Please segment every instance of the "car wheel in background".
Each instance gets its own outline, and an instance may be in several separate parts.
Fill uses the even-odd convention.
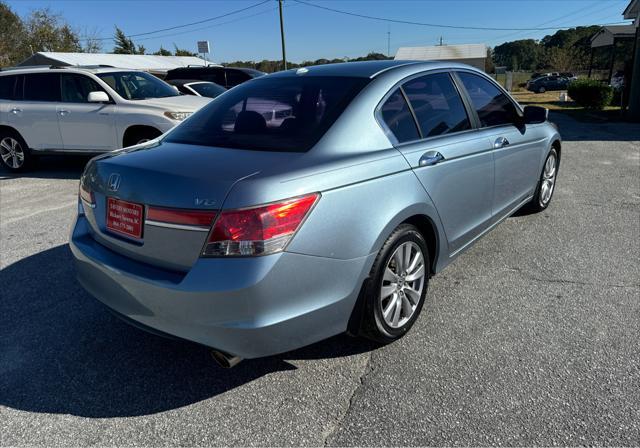
[[[416,227],[408,224],[402,224],[394,230],[384,244],[375,261],[364,292],[364,314],[362,318],[361,335],[381,343],[390,343],[402,337],[413,325],[423,306],[427,290],[429,277],[429,256],[426,242]]]
[[[26,170],[32,165],[33,158],[26,143],[17,132],[9,130],[0,130],[0,160],[3,166],[13,172],[18,172]]]
[[[557,152],[555,148],[552,148],[547,157],[543,166],[542,172],[533,198],[528,205],[529,209],[534,212],[539,212],[547,208],[552,198],[555,189],[555,185],[559,166],[559,160]]]
[[[127,147],[139,144],[144,143],[157,137],[163,133],[155,129],[151,128],[142,128],[144,129],[139,129],[129,132],[125,135],[123,143],[124,147]]]
[[[538,93],[545,93],[546,90],[545,87],[541,86],[540,88],[539,86]]]

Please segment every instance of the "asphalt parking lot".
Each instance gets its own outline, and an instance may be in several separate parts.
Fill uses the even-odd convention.
[[[343,336],[276,357],[245,361],[232,370],[219,369],[201,346],[158,338],[125,325],[82,290],[75,280],[67,239],[75,209],[78,180],[85,159],[43,159],[39,170],[16,178],[0,170],[0,445],[490,445],[638,445],[640,436],[640,126],[628,124],[581,124],[565,116],[555,116],[565,139],[557,189],[551,206],[543,214],[512,216],[433,280],[422,315],[409,335],[396,343],[382,348]]]

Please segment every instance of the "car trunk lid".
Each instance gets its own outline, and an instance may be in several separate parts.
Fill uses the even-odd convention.
[[[285,162],[291,159],[291,154],[284,153],[262,152],[158,142],[150,145],[142,145],[94,159],[85,170],[82,182],[94,194],[95,208],[85,207],[85,212],[91,225],[93,237],[99,242],[116,252],[136,260],[173,270],[187,271],[199,256],[204,245],[211,223],[222,206],[226,196],[236,182],[261,172],[261,167]],[[139,204],[142,208],[140,239],[127,233],[114,231],[113,224],[107,225],[114,203],[131,213]],[[180,218],[176,220],[173,211],[192,212],[189,216],[196,215],[195,222],[184,221]]]

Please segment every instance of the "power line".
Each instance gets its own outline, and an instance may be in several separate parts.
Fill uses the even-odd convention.
[[[209,18],[189,23],[156,30],[142,33],[132,34],[127,35],[126,37],[131,38],[140,36],[144,36],[157,33],[200,24],[212,21],[248,10],[264,4],[272,0],[263,0],[261,2],[214,17]],[[113,40],[113,37],[101,37],[99,38],[85,38],[80,40],[91,40],[98,41]]]
[[[278,7],[274,7],[256,13],[244,16],[231,20],[210,25],[203,27],[196,28],[179,32],[167,34],[156,36],[152,36],[139,39],[136,39],[136,43],[137,42],[156,39],[160,39],[168,37],[172,37],[180,35],[188,34],[194,32],[205,30],[228,24],[235,23],[243,20],[274,11],[278,9]],[[294,5],[284,5],[284,7],[290,6]]]
[[[562,28],[572,28],[570,27],[549,27],[527,28],[515,28],[485,27],[463,26],[419,22],[381,17],[373,16],[351,12],[328,7],[315,4],[300,0],[292,0],[297,3],[312,7],[346,15],[372,20],[403,24],[440,28],[473,30],[492,31],[535,31],[556,30]],[[598,25],[606,25],[604,24],[595,24]],[[623,24],[627,22],[619,22]]]

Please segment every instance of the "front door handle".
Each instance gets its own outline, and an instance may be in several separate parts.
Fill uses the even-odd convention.
[[[494,142],[494,149],[499,149],[507,146],[510,144],[507,138],[503,137],[498,137]]]
[[[67,110],[61,109],[57,111],[60,116],[64,116],[70,113],[69,112],[68,110]]]
[[[22,110],[18,108],[14,108],[9,111],[13,114],[18,114],[23,111]]]
[[[419,166],[431,166],[436,164],[446,159],[442,154],[437,151],[429,151],[424,153],[419,160]]]

